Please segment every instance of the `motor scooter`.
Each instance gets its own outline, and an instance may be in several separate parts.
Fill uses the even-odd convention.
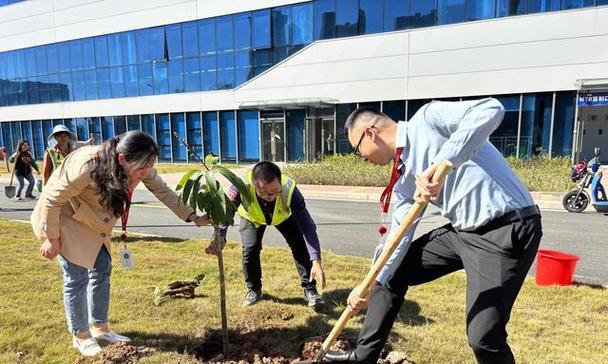
[[[601,163],[600,158],[600,148],[596,147],[594,151],[594,157],[589,162],[581,161],[573,168],[570,179],[574,182],[578,182],[577,187],[572,190],[565,195],[562,201],[563,207],[568,211],[574,213],[581,213],[586,209],[590,201],[597,212],[608,212],[608,198],[601,182],[603,174],[599,169]]]

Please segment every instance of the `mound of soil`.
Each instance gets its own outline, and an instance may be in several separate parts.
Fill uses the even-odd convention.
[[[118,343],[106,346],[100,354],[91,361],[87,361],[82,357],[78,357],[74,364],[88,363],[97,364],[124,364],[135,363],[139,359],[152,353],[154,349],[148,347],[136,346],[124,342],[122,343]]]

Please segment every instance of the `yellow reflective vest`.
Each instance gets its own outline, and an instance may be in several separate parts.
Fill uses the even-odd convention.
[[[286,176],[282,175],[281,179],[282,189],[281,194],[278,195],[276,199],[272,218],[271,225],[277,225],[288,219],[292,215],[290,206],[293,194],[296,184],[293,180]],[[267,225],[265,217],[257,198],[254,185],[251,179],[251,173],[247,173],[248,188],[250,196],[251,203],[246,210],[242,202],[237,211],[241,217],[255,224],[257,227],[261,225]]]

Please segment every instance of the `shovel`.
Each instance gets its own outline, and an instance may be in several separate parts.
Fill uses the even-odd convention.
[[[384,248],[382,252],[360,285],[360,289],[357,293],[360,298],[366,297],[371,288],[375,285],[375,281],[378,275],[394,251],[406,234],[417,217],[422,214],[428,203],[416,201],[399,226],[396,233]],[[355,313],[348,305],[333,328],[329,335],[323,343],[321,348],[313,360],[313,362],[321,362],[325,355],[350,319]],[[442,181],[452,168],[452,164],[448,161],[443,161],[438,167],[433,176],[432,181],[437,182]],[[310,363],[305,361],[304,363]]]
[[[5,196],[10,199],[12,199],[14,196],[15,198],[16,190],[15,186],[11,185],[13,184],[14,175],[15,173],[15,169],[13,165],[13,170],[11,176],[10,182],[8,186],[5,186]],[[19,156],[15,157],[18,158],[18,157]]]

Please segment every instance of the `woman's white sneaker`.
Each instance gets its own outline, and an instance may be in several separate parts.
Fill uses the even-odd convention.
[[[94,356],[100,353],[102,349],[96,341],[92,337],[82,340],[80,340],[73,336],[73,346],[78,349],[80,353],[84,356]]]
[[[111,344],[122,342],[129,342],[131,338],[118,334],[112,330],[106,333],[95,333],[95,330],[92,331],[92,336],[96,339],[105,341]]]

